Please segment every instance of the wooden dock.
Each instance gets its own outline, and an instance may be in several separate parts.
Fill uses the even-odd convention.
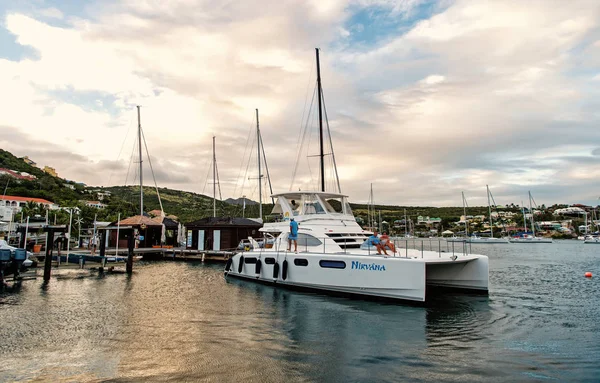
[[[196,250],[183,248],[138,248],[134,250],[134,256],[142,256],[144,261],[161,260],[184,261],[195,262],[219,262],[224,263],[236,253],[231,251]],[[127,256],[127,248],[119,249],[112,248],[105,250],[105,256]],[[80,254],[90,255],[89,250],[82,250],[74,249],[69,252],[69,257],[76,257]],[[41,260],[45,258],[44,252],[34,254]],[[63,258],[66,252],[64,251],[60,253]],[[97,250],[96,255],[100,254]],[[56,256],[56,252],[54,252],[54,257]]]

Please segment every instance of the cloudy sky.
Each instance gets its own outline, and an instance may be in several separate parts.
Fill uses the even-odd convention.
[[[217,159],[223,197],[256,196],[256,163],[245,164],[257,154],[251,150],[255,108],[260,110],[261,130],[274,191],[317,188],[316,140],[316,113],[308,114],[315,81],[314,47],[320,47],[324,94],[342,189],[355,202],[367,201],[371,182],[377,203],[440,206],[461,204],[460,191],[464,191],[471,206],[485,203],[485,184],[489,184],[497,203],[521,203],[530,189],[538,203],[598,203],[600,187],[600,2],[593,0],[490,1],[368,0],[245,1],[169,0],[80,1],[76,0],[0,0],[0,147],[20,156],[27,155],[41,165],[54,166],[60,176],[94,185],[121,185],[134,180],[136,163],[131,163],[137,119],[135,105],[142,105],[142,124],[159,186],[209,193],[211,180],[207,179],[213,134],[217,143]],[[297,152],[303,126],[309,126],[304,146]],[[297,157],[300,161],[294,183],[292,177]]]

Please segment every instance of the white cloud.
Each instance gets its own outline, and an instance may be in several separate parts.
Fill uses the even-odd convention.
[[[296,142],[308,85],[309,105],[314,77],[314,46],[320,46],[326,101],[343,188],[355,200],[366,200],[365,184],[375,181],[381,203],[460,204],[460,189],[479,191],[484,184],[497,185],[496,199],[518,200],[525,188],[541,188],[549,197],[584,198],[598,183],[584,174],[595,174],[597,166],[585,156],[565,155],[582,141],[594,147],[600,146],[600,135],[590,128],[598,124],[597,91],[587,83],[600,69],[600,52],[597,31],[600,7],[592,2],[505,1],[501,2],[446,1],[435,15],[418,23],[406,33],[388,36],[377,46],[353,46],[345,23],[357,9],[376,6],[404,15],[414,12],[422,2],[354,1],[275,2],[269,5],[183,0],[172,2],[147,1],[126,1],[97,12],[94,20],[72,19],[69,27],[54,27],[29,15],[8,12],[4,23],[19,43],[38,50],[39,60],[0,61],[0,105],[11,105],[0,116],[0,125],[13,127],[35,139],[58,143],[66,150],[99,166],[115,162],[127,130],[130,134],[120,159],[128,163],[135,123],[135,104],[142,104],[142,124],[156,165],[172,166],[176,174],[190,173],[190,177],[164,177],[165,185],[201,191],[211,136],[216,133],[221,179],[232,188],[223,192],[228,196],[233,190],[255,108],[260,109],[264,141],[276,192],[287,189],[294,166]],[[72,158],[53,156],[54,166],[67,177],[90,183],[106,183],[104,174],[93,175],[72,165]],[[313,160],[302,160],[301,186],[316,180]],[[572,195],[553,194],[551,187],[571,182],[583,185]],[[345,46],[332,50],[339,38],[345,40]],[[587,75],[578,76],[578,68],[585,67]],[[541,159],[538,153],[553,153]]]
[[[55,8],[50,7],[52,8],[46,8],[40,9],[37,13],[42,16],[53,19],[63,19],[64,17],[63,13],[62,13],[59,9]]]

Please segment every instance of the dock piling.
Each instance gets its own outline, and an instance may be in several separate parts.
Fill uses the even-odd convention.
[[[100,272],[102,273],[104,270],[106,258],[106,230],[101,230],[100,233],[100,246],[99,248],[100,254],[99,254],[102,259],[101,261]]]
[[[46,243],[46,254],[44,262],[44,273],[43,278],[44,282],[49,282],[51,274],[52,258],[52,247],[54,239],[54,230],[49,230],[47,234]]]
[[[128,274],[132,274],[133,268],[133,262],[134,246],[135,242],[134,239],[133,230],[132,228],[131,232],[128,237],[128,254],[126,266],[126,271]]]

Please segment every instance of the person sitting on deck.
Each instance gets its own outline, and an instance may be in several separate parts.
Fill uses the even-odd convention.
[[[368,239],[364,242],[369,246],[375,246],[378,254],[381,254],[382,249],[384,253],[383,254],[388,255],[385,249],[382,245],[380,240],[377,235],[377,231],[374,231],[373,235],[367,238]]]
[[[380,238],[381,244],[384,250],[386,247],[388,248],[394,253],[396,253],[395,245],[394,244],[390,239],[389,234],[388,236],[387,232],[384,232]]]
[[[293,217],[292,217],[290,221],[290,232],[288,236],[288,251],[291,251],[291,246],[293,240],[294,243],[294,250],[297,254],[297,246],[298,228],[298,224]]]

